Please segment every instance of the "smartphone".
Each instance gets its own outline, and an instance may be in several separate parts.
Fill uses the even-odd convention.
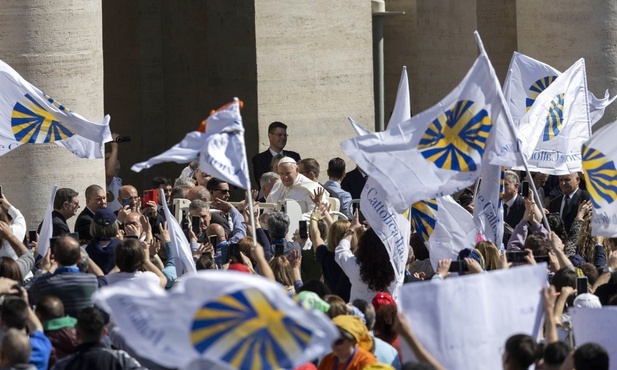
[[[139,237],[135,235],[125,235],[124,238],[127,239],[139,239]]]
[[[200,228],[201,217],[199,216],[191,216],[191,228],[196,237],[199,238],[201,229]]]
[[[517,263],[521,263],[526,262],[525,258],[526,252],[524,251],[506,251],[506,258],[508,262]]]
[[[37,230],[35,229],[31,229],[28,234],[29,236],[29,241],[32,243],[37,241]]]
[[[581,277],[578,277],[577,280],[577,295],[581,294],[588,293],[588,278],[585,276]]]
[[[527,181],[522,181],[521,195],[525,198],[527,198],[529,195],[529,182]]]
[[[152,201],[158,204],[159,204],[159,189],[153,189],[152,192]]]
[[[240,245],[237,243],[231,243],[233,244],[229,244],[228,257],[233,258],[235,262],[242,263],[242,257],[240,251]]]
[[[122,207],[130,206],[131,204],[131,199],[129,198],[123,198],[122,201]]]
[[[284,254],[284,244],[275,244],[274,247],[275,247],[275,251],[274,256],[276,257],[285,255]]]
[[[209,235],[209,240],[211,244],[215,247],[217,246],[218,237],[215,235],[211,235],[210,237]]]
[[[143,204],[146,205],[147,205],[148,202],[153,201],[153,190],[146,190],[144,191],[143,200]]]
[[[452,260],[451,263],[450,267],[449,272],[466,272],[468,271],[468,267],[465,261],[463,260]]]
[[[550,260],[548,255],[540,255],[538,256],[534,256],[535,261],[538,263],[547,262],[545,263],[550,263]]]
[[[49,245],[50,253],[53,257],[54,254],[54,251],[56,242],[58,239],[58,237],[53,237],[49,239]]]
[[[300,220],[299,223],[299,237],[302,239],[308,239],[308,228],[307,221],[303,220]]]

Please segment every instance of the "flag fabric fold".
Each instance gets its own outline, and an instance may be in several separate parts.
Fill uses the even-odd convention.
[[[39,236],[39,242],[37,243],[36,250],[37,256],[34,257],[38,260],[46,256],[48,250],[50,246],[50,238],[52,238],[53,232],[53,223],[52,218],[53,206],[56,193],[57,189],[57,185],[54,185],[45,213]]]
[[[365,219],[384,244],[389,255],[392,266],[395,272],[397,287],[403,284],[405,275],[405,271],[408,255],[408,250],[410,235],[410,222],[400,213],[395,211],[389,203],[387,195],[376,180],[369,177],[361,194],[360,208]]]
[[[159,198],[161,201],[164,212],[171,241],[171,249],[174,259],[176,271],[178,277],[190,272],[196,272],[196,266],[189,243],[181,227],[176,219],[169,209],[163,188],[159,189]]]
[[[477,192],[474,198],[473,219],[476,226],[485,239],[494,243],[498,248],[502,245],[504,222],[502,203],[504,180],[504,167],[488,164],[483,167]]]
[[[581,171],[581,144],[590,138],[591,131],[585,67],[585,60],[581,58],[539,93],[533,102],[528,102],[529,110],[521,119],[518,125],[518,134],[521,141],[522,151],[527,158],[529,170],[556,175],[568,174],[577,171]]]
[[[168,162],[185,163],[196,161],[199,159],[201,149],[205,134],[195,131],[187,134],[182,141],[166,151],[144,162],[134,164],[131,168],[133,171],[138,172],[150,168],[155,165]]]
[[[417,203],[412,206],[412,219],[417,233],[423,238],[430,253],[430,260],[434,271],[437,271],[437,265],[439,260],[444,259],[456,259],[461,250],[467,248],[473,249],[476,243],[477,229],[471,214],[457,203],[451,196],[445,196],[435,199],[431,199]]]
[[[614,122],[598,130],[582,147],[582,164],[593,209],[591,225],[593,236],[617,237],[617,169],[615,165],[617,161],[617,146],[613,143],[617,137],[617,123]]]
[[[403,66],[401,77],[398,88],[394,107],[387,126],[387,129],[393,131],[397,129],[399,124],[403,123],[411,118],[411,102],[407,70],[406,66]]]
[[[498,81],[488,57],[482,52],[461,83],[437,105],[398,125],[397,130],[369,134],[354,138],[341,143],[342,150],[370,176],[378,180],[390,199],[392,205],[397,212],[404,212],[410,205],[422,200],[449,195],[474,183],[479,176],[483,155],[492,164],[508,166],[519,164],[518,148],[509,125]]]
[[[210,174],[215,177],[226,181],[231,184],[238,186],[244,189],[250,189],[250,179],[246,154],[243,123],[240,113],[240,101],[236,98],[234,101],[224,106],[208,117],[205,130],[205,137],[200,157],[200,169],[205,172]]]
[[[14,69],[4,62],[0,60],[0,84],[3,88],[0,94],[0,156],[24,143],[55,143],[68,149],[81,158],[103,158],[102,144],[111,140],[111,133],[109,127],[109,116],[105,116],[101,124],[89,121],[63,105],[56,106],[54,99],[44,93],[21,77]]]
[[[149,168],[157,164],[168,162],[185,163],[193,161],[199,161],[199,169],[217,178],[244,189],[250,189],[250,182],[244,137],[244,130],[240,113],[240,101],[236,99],[221,108],[208,117],[204,133],[197,131],[187,134],[182,141],[163,153],[144,162],[133,165],[131,169],[136,172]]]
[[[203,271],[186,277],[172,290],[166,292],[147,280],[126,281],[98,290],[94,296],[95,304],[109,313],[125,339],[136,353],[166,367],[185,369],[204,359],[232,368],[278,369],[295,367],[331,352],[331,343],[339,337],[339,331],[324,314],[316,310],[305,308],[290,298],[280,284],[255,275],[229,271]]]
[[[353,128],[357,135],[357,136],[361,136],[371,134],[371,131],[370,131],[365,128],[360,124],[350,117],[348,117],[348,119]]]
[[[601,99],[596,98],[594,94],[590,92],[588,95],[589,103],[590,121],[592,127],[602,118],[606,107],[611,104],[617,99],[617,94],[611,98],[607,89],[603,98]]]

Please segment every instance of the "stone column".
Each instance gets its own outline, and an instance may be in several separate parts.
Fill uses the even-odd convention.
[[[100,121],[103,117],[103,73],[101,1],[85,0],[59,0],[55,1],[37,0],[28,1],[16,0],[4,0],[0,6],[0,58],[10,65],[28,81],[74,111],[93,121]],[[104,161],[81,159],[56,144],[24,144],[0,158],[0,182],[7,197],[24,215],[30,228],[35,227],[41,222],[53,185],[72,188],[80,193],[80,204],[85,207],[84,193],[87,186],[94,184],[105,186]],[[71,227],[76,218],[68,220]]]
[[[605,89],[609,89],[611,95],[617,94],[617,52],[615,48],[617,41],[617,3],[613,1],[591,0],[561,0],[551,1],[517,0],[518,51],[548,64],[559,70],[564,71],[581,57],[585,57],[588,87],[597,97],[603,97]],[[617,118],[617,107],[614,103],[606,109],[603,119],[596,125],[595,129]]]
[[[477,46],[472,32],[477,29],[476,12],[476,0],[441,1],[425,0],[416,0],[417,6],[417,45],[414,58],[417,69],[409,69],[409,75],[414,112],[420,112],[434,105],[449,93],[462,79],[472,65],[478,54]]]
[[[321,165],[320,181],[327,181],[326,170],[328,161],[335,156],[344,157],[338,144],[342,141],[356,135],[347,121],[348,115],[372,129],[374,121],[371,3],[367,1],[346,0],[332,1],[320,0],[309,2],[298,1],[288,2],[273,0],[255,0],[255,31],[257,78],[259,152],[268,147],[267,128],[271,121],[282,121],[288,125],[288,149],[299,152],[303,158],[314,157]],[[348,163],[350,169],[355,168]]]

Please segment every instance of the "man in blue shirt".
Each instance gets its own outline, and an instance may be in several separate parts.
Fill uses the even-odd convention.
[[[340,211],[349,218],[353,218],[349,211],[348,207],[352,199],[352,197],[350,193],[342,189],[341,182],[346,175],[345,166],[345,161],[342,159],[337,157],[330,160],[328,164],[327,174],[330,179],[324,184],[324,188],[329,192],[331,197],[338,198],[340,203]]]

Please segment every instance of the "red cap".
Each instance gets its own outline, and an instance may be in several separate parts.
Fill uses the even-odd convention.
[[[378,292],[375,296],[372,301],[372,305],[374,306],[376,312],[381,306],[388,305],[392,305],[396,308],[396,303],[390,294],[385,292]]]
[[[250,273],[250,271],[247,267],[240,263],[233,263],[229,265],[228,270],[232,270],[241,272]]]

